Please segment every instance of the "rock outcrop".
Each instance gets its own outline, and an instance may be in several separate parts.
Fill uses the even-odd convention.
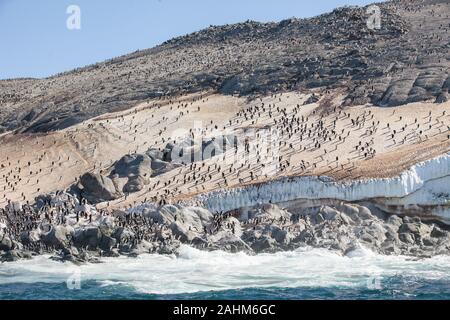
[[[19,129],[26,132],[45,132],[65,128],[98,115],[123,109],[151,99],[171,94],[212,90],[227,94],[236,94],[250,96],[290,90],[317,91],[320,95],[332,90],[345,93],[344,106],[371,103],[380,106],[395,106],[417,101],[441,102],[445,100],[449,89],[449,44],[448,17],[450,10],[449,1],[423,0],[400,1],[396,0],[377,4],[380,9],[381,28],[376,29],[367,24],[374,12],[367,7],[351,7],[339,8],[330,13],[307,19],[290,19],[275,23],[260,23],[252,21],[230,25],[210,27],[204,30],[168,41],[159,46],[127,55],[44,79],[21,79],[2,81],[0,85],[0,101],[2,108],[0,115],[0,130]]]
[[[45,218],[33,227],[12,232],[0,231],[0,256],[3,261],[12,261],[44,253],[52,253],[56,259],[73,261],[77,263],[85,261],[97,261],[99,257],[124,255],[133,256],[145,253],[176,254],[180,245],[185,244],[204,250],[224,250],[230,252],[242,251],[253,254],[292,250],[302,247],[324,248],[350,256],[354,250],[363,247],[378,253],[388,255],[404,255],[418,257],[425,257],[450,254],[450,233],[447,226],[434,222],[423,221],[417,217],[391,215],[373,207],[352,203],[341,203],[336,205],[322,205],[286,210],[272,204],[259,205],[222,214],[213,214],[204,208],[175,205],[166,205],[158,207],[145,206],[126,212],[116,212],[112,215],[89,208],[90,216],[70,211],[63,217]]]
[[[92,203],[97,203],[101,202],[114,200],[122,196],[120,192],[116,187],[112,180],[108,177],[98,174],[86,173],[80,178],[80,183],[83,187],[82,194],[86,199]]]
[[[127,178],[127,182],[123,187],[123,192],[130,193],[140,191],[148,184],[153,173],[152,168],[152,159],[148,156],[144,154],[134,154],[132,155],[127,155],[122,158],[115,164],[114,169],[111,174],[120,178]]]
[[[81,195],[91,203],[96,204],[101,202],[115,200],[126,194],[137,192],[142,190],[150,183],[151,179],[175,169],[185,164],[201,161],[217,156],[234,147],[238,142],[238,138],[233,135],[225,135],[199,142],[188,138],[175,142],[168,143],[162,151],[151,147],[145,154],[132,154],[126,155],[116,162],[109,173],[87,173],[81,177],[80,182]],[[78,188],[77,184],[72,187]]]

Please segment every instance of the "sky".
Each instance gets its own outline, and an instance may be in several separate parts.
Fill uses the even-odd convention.
[[[252,20],[263,22],[278,21],[292,17],[305,18],[331,11],[335,8],[347,5],[366,5],[375,1],[371,0],[150,0],[0,0],[0,79],[24,77],[42,78],[58,73],[98,62],[142,49],[150,48],[174,37],[194,32],[213,25],[220,25]],[[76,5],[80,10],[80,28],[70,29],[66,26],[69,19],[69,26],[77,26],[72,12],[66,13],[70,5]]]

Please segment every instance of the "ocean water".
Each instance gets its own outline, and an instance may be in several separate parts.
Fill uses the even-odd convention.
[[[232,254],[219,251],[213,252],[205,252],[183,246],[178,256],[144,255],[137,258],[107,258],[101,263],[76,266],[70,263],[62,263],[51,260],[48,256],[41,256],[32,260],[0,264],[0,299],[276,299],[450,299],[450,256],[439,256],[428,259],[419,259],[397,256],[381,256],[361,248],[344,257],[334,252],[322,249],[301,248],[295,251],[251,256],[242,253]]]

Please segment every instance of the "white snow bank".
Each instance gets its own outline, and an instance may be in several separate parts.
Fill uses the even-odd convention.
[[[404,198],[421,190],[417,195],[408,198],[408,202],[418,204],[448,204],[450,200],[448,194],[450,190],[449,186],[450,178],[450,153],[433,159],[416,164],[396,177],[385,179],[370,179],[347,182],[334,182],[322,177],[305,177],[287,178],[257,185],[226,190],[218,190],[198,196],[196,202],[213,212],[223,212],[243,207],[252,206],[262,203],[276,203],[290,201],[298,199],[336,199],[344,201],[356,201],[377,198]]]

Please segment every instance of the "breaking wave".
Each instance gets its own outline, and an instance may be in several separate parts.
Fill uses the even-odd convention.
[[[103,263],[76,266],[70,263],[62,263],[51,260],[48,256],[38,257],[32,260],[9,263],[0,265],[0,298],[2,298],[2,286],[22,284],[30,288],[38,284],[61,284],[78,277],[82,293],[85,284],[95,282],[97,286],[104,289],[110,287],[126,287],[145,295],[166,295],[189,294],[205,292],[223,292],[229,290],[278,288],[282,290],[292,288],[339,288],[343,289],[366,288],[373,290],[383,290],[389,287],[393,277],[407,277],[424,281],[438,281],[445,284],[450,284],[450,256],[438,256],[427,259],[417,259],[399,256],[381,256],[361,247],[345,256],[341,256],[329,250],[305,248],[294,251],[252,256],[242,253],[233,254],[219,251],[211,252],[201,251],[184,245],[177,256],[145,255],[134,258],[121,257],[103,259]]]

